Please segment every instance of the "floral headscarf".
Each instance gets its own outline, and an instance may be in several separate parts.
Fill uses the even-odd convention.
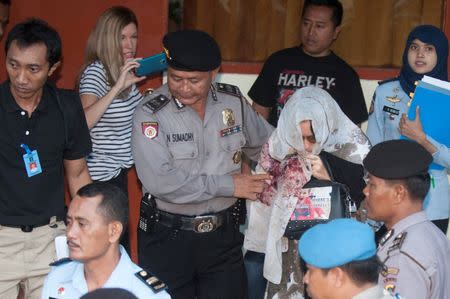
[[[362,131],[345,115],[332,97],[325,90],[315,87],[305,87],[295,92],[284,107],[280,115],[277,128],[272,134],[268,142],[263,148],[256,172],[267,172],[273,176],[272,184],[263,192],[261,200],[270,206],[257,202],[250,203],[249,214],[249,224],[244,245],[247,249],[266,253],[264,269],[264,276],[273,283],[279,283],[281,279],[281,267],[282,237],[290,217],[295,208],[301,188],[311,179],[311,172],[307,166],[303,157],[305,153],[300,125],[301,121],[310,120],[316,140],[314,154],[318,154],[322,151],[326,151],[340,158],[354,163],[361,164],[363,159],[370,149],[370,143]]]
[[[313,129],[316,139],[316,146],[314,154],[317,154],[323,150],[327,152],[331,153],[340,158],[354,163],[361,164],[370,147],[370,143],[365,135],[342,111],[336,102],[329,93],[320,88],[314,87],[304,87],[294,93],[285,106],[280,115],[277,128],[272,134],[268,142],[270,155],[275,159],[281,161],[288,155],[293,153],[293,150],[300,152],[304,151],[303,141],[299,125],[301,121],[311,120]]]

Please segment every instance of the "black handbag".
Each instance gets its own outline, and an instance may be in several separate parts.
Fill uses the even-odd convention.
[[[286,237],[293,240],[299,240],[302,234],[308,229],[317,224],[328,222],[330,220],[340,218],[350,218],[351,214],[350,212],[352,205],[349,190],[347,186],[343,184],[334,181],[330,167],[326,159],[322,158],[323,163],[326,168],[331,180],[320,180],[313,177],[311,179],[308,183],[303,186],[302,190],[314,188],[315,189],[329,190],[331,186],[330,200],[331,206],[328,219],[298,220],[289,220],[284,235]],[[328,189],[321,189],[326,188]]]

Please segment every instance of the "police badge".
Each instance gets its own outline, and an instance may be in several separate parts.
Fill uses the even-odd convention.
[[[222,111],[222,114],[223,122],[226,126],[231,127],[229,126],[234,126],[235,122],[235,118],[233,110],[229,108],[227,108]]]

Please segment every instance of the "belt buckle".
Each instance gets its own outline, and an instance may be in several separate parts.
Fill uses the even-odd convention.
[[[194,226],[193,230],[198,233],[206,233],[214,231],[217,227],[217,221],[216,216],[196,216],[193,221],[193,226]]]

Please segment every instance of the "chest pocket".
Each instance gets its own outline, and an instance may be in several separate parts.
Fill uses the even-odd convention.
[[[196,159],[198,156],[198,147],[196,142],[178,142],[174,143],[169,143],[168,147],[173,159],[177,160],[192,159]]]
[[[234,152],[240,149],[245,145],[246,141],[244,136],[242,132],[238,132],[228,136],[220,137],[220,141],[219,142],[222,149],[227,152]]]
[[[407,106],[399,105],[402,103],[394,104],[390,103],[386,103],[382,108],[383,117],[384,123],[384,134],[386,140],[394,139],[398,139],[400,135],[398,128],[399,128],[399,123],[402,113],[405,113],[407,110]]]

